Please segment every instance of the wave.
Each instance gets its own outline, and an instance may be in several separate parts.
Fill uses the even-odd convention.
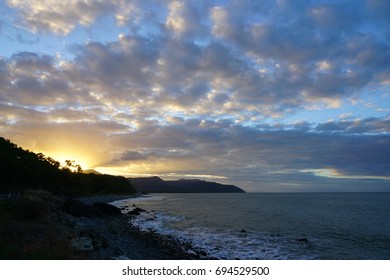
[[[282,259],[312,259],[317,257],[308,255],[302,256],[295,256],[291,250],[294,245],[302,247],[303,245],[298,242],[292,245],[291,241],[281,236],[272,234],[246,231],[244,230],[237,232],[227,230],[225,231],[197,226],[193,221],[188,221],[188,217],[176,215],[171,215],[162,211],[144,210],[138,215],[132,217],[131,222],[138,228],[143,231],[153,231],[160,234],[173,236],[185,242],[191,243],[194,248],[207,254],[207,258],[226,259],[270,259],[275,260]],[[163,198],[156,196],[151,197],[142,197],[134,199],[119,201],[114,202],[114,205],[121,208],[124,213],[130,212],[136,208],[135,202],[150,200],[159,200]],[[186,223],[186,227],[181,225]]]

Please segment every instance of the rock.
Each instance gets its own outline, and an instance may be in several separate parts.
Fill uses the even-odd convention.
[[[76,250],[79,251],[91,251],[93,250],[92,239],[88,237],[80,237],[76,238],[73,238],[70,242],[71,247]]]
[[[105,203],[94,203],[92,207],[79,201],[74,199],[69,199],[64,202],[63,210],[67,213],[75,217],[81,217],[92,218],[99,217],[114,216],[118,216],[122,214],[121,210],[115,206]]]
[[[110,204],[97,202],[93,204],[93,209],[94,209],[101,212],[103,215],[110,216],[117,216],[122,215],[122,213],[120,209]]]
[[[133,210],[127,213],[130,215],[140,215],[142,211],[143,212],[146,212],[146,210],[145,210],[137,207],[133,209]]]
[[[296,241],[303,242],[308,242],[308,239],[306,238],[301,238]]]
[[[199,253],[198,254],[202,256],[207,256],[207,253],[205,251],[201,250],[197,252]]]
[[[64,202],[63,206],[63,210],[67,213],[75,217],[86,217],[91,218],[89,217],[94,217],[97,215],[93,212],[92,207],[91,207],[77,200],[73,199],[69,199]]]

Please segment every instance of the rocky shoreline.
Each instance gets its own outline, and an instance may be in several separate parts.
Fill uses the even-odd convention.
[[[126,214],[121,213],[120,209],[107,203],[118,199],[118,197],[96,197],[94,198],[68,199],[63,202],[61,210],[57,212],[55,219],[58,224],[67,235],[71,237],[69,241],[70,246],[84,259],[100,260],[117,259],[127,259],[140,260],[153,259],[164,260],[181,259],[185,260],[200,259],[208,259],[207,255],[204,251],[194,248],[190,243],[182,241],[173,236],[159,234],[153,231],[145,231],[141,230],[131,222],[136,212],[130,212]]]
[[[107,196],[73,198],[56,196],[44,191],[30,191],[19,197],[0,201],[0,209],[2,214],[0,218],[0,259],[9,260],[63,260],[67,259],[82,260],[112,260],[119,259],[142,260],[181,260],[208,259],[207,254],[200,249],[196,248],[189,243],[181,240],[174,236],[160,234],[152,230],[142,230],[135,225],[134,218],[143,210],[135,207],[132,211],[123,211],[108,202],[135,197],[134,195],[126,196]]]

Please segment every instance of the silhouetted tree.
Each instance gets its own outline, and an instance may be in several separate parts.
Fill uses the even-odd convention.
[[[63,167],[63,169],[67,169],[72,172],[80,173],[84,172],[83,171],[82,167],[73,160],[65,160],[65,165],[67,166]]]

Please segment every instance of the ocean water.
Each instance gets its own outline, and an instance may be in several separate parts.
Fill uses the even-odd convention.
[[[232,193],[228,194],[156,194],[146,197],[114,202],[116,206],[127,207],[131,211],[135,206],[148,210],[133,221],[144,230],[155,230],[161,233],[175,235],[182,239],[190,242],[205,251],[211,257],[226,259],[337,259],[390,259],[390,193],[290,193],[286,194],[272,193]]]

